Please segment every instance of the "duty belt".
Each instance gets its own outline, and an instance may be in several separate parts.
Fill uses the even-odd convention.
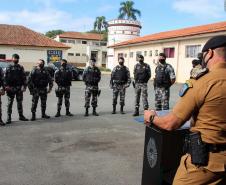
[[[143,80],[136,80],[136,83],[147,83]]]
[[[127,82],[123,81],[119,81],[113,80],[113,83],[120,85],[123,85]]]
[[[206,150],[209,152],[215,153],[219,152],[224,151],[226,150],[226,144],[212,144],[206,143],[202,141],[205,146]],[[185,139],[184,151],[185,153],[189,153],[189,154],[191,153],[190,142],[188,138]]]
[[[207,144],[207,147],[210,153],[211,152],[216,153],[216,152],[225,151],[226,149],[226,144]]]

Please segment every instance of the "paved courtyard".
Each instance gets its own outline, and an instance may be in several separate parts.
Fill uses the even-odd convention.
[[[0,128],[0,185],[139,185],[141,182],[145,125],[135,122],[132,116],[134,109],[134,91],[132,86],[128,88],[126,99],[125,115],[117,114],[112,116],[112,92],[109,88],[109,75],[104,75],[100,85],[102,92],[99,99],[99,106],[97,110],[101,116],[97,117],[84,117],[84,86],[83,82],[73,82],[71,93],[71,111],[75,116],[71,117],[63,116],[59,118],[55,118],[57,100],[54,91],[49,95],[47,105],[47,112],[52,118],[48,120],[40,119],[40,104],[39,102],[37,115],[38,121],[19,122],[16,107],[16,102],[14,102],[13,115],[13,123],[8,126]],[[26,117],[30,118],[31,97],[27,91],[24,96],[24,113]],[[171,90],[171,108],[178,98],[178,91],[181,84],[175,84]],[[154,92],[152,82],[149,82],[149,97],[150,107],[154,108]],[[3,119],[6,120],[6,96],[2,97]],[[61,114],[65,114],[64,106]],[[120,110],[118,105],[117,110]]]

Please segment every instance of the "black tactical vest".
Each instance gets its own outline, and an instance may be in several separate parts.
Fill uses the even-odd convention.
[[[122,67],[117,66],[113,77],[113,81],[116,83],[126,83],[128,80],[127,72],[128,72],[126,68],[126,66],[122,66]]]
[[[64,69],[60,69],[59,71],[59,75],[58,77],[59,79],[59,84],[57,85],[65,87],[70,86],[71,86],[72,76],[72,71],[71,73],[70,69],[66,69],[68,68]]]
[[[166,71],[167,65],[167,64],[163,66],[159,65],[156,67],[156,71],[154,72],[156,72],[155,81],[157,87],[162,87],[169,88],[171,85],[171,81],[169,73]]]
[[[46,88],[48,86],[49,80],[49,74],[48,70],[44,68],[45,69],[40,69],[36,68],[33,74],[33,81],[34,87],[39,88]]]
[[[93,67],[88,67],[85,81],[86,82],[91,85],[97,85],[100,79],[100,75],[99,71],[97,67],[91,68]]]
[[[9,66],[8,74],[7,79],[9,87],[10,86],[22,86],[24,82],[24,74],[25,76],[23,69],[23,67],[17,64],[18,65],[13,65]]]
[[[0,67],[0,87],[4,86],[3,85],[3,82],[4,78],[3,80],[4,77],[2,69]]]
[[[142,83],[146,83],[148,80],[149,78],[148,73],[147,69],[148,71],[148,67],[147,64],[142,64],[144,65],[137,64],[135,70],[135,74],[134,74],[136,78],[135,79],[136,82]]]

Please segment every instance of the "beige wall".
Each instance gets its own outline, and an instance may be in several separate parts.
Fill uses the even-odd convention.
[[[47,50],[62,50],[63,52],[63,59],[65,56],[65,48],[64,50],[57,48],[38,47],[30,47],[14,46],[16,47],[10,46],[0,46],[0,54],[6,54],[6,59],[11,59],[12,55],[12,54],[16,53],[19,54],[20,58],[20,64],[22,64],[26,70],[31,70],[33,66],[35,66],[37,62],[38,59],[44,59],[47,63]]]
[[[120,52],[125,54],[126,52],[127,56],[125,59],[125,64],[130,70],[132,76],[133,74],[133,70],[134,66],[136,63],[136,52],[138,51],[142,51],[143,56],[145,51],[147,51],[147,55],[146,57],[144,56],[145,60],[145,62],[149,64],[151,68],[152,74],[152,78],[154,77],[155,73],[155,69],[157,64],[158,56],[155,56],[155,50],[162,52],[164,48],[173,47],[175,48],[175,51],[174,58],[167,58],[167,63],[171,64],[174,68],[176,74],[177,82],[184,83],[190,76],[190,71],[192,67],[192,63],[191,63],[194,58],[187,58],[185,55],[186,46],[189,45],[201,45],[201,49],[207,40],[213,36],[222,34],[226,34],[226,32],[223,32],[219,33],[215,33],[206,35],[190,37],[188,38],[183,38],[180,40],[169,40],[164,42],[162,41],[158,43],[150,43],[145,45],[129,46],[119,48],[115,48],[113,66],[117,65],[117,57]],[[134,51],[133,58],[130,58],[129,53]],[[149,56],[149,51],[152,50],[152,56],[153,57]]]
[[[71,44],[67,43],[67,45],[71,47],[71,48],[66,51],[67,60],[72,63],[75,63],[79,65],[87,65],[88,60],[91,58],[91,51],[97,51],[97,65],[100,66],[104,63],[106,62],[101,60],[103,59],[102,52],[107,52],[107,47],[105,46],[93,46],[88,43],[89,44]],[[72,53],[75,55],[73,56],[69,56],[68,53]],[[76,53],[79,53],[80,55],[81,56],[76,56]],[[83,56],[84,55],[86,56]]]
[[[97,51],[97,65],[99,66],[103,66],[101,65],[106,64],[106,60],[107,59],[103,60],[103,52],[107,52],[107,47],[105,46],[98,46],[93,43],[98,43],[99,45],[99,41],[95,40],[78,39],[62,38],[62,39],[58,36],[54,39],[59,42],[63,39],[63,40],[67,41],[63,43],[65,44],[72,48],[67,50],[65,54],[67,61],[77,66],[87,66],[88,64],[88,62],[91,57],[91,51]],[[87,44],[82,44],[81,42],[83,41],[87,41]],[[80,54],[80,56],[76,56],[76,52]],[[69,56],[68,53],[74,54],[72,55],[74,56]],[[69,43],[69,41],[73,41],[75,43]],[[103,40],[102,42],[104,42]]]

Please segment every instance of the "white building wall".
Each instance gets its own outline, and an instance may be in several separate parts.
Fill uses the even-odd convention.
[[[115,55],[117,59],[118,54],[122,53],[127,55],[125,59],[125,64],[130,70],[132,77],[133,75],[133,70],[134,66],[136,63],[136,52],[138,51],[142,51],[142,55],[144,55],[144,51],[147,51],[147,56],[144,56],[144,58],[145,62],[149,64],[151,68],[152,74],[152,79],[155,75],[155,69],[157,65],[158,57],[159,56],[155,56],[155,50],[158,50],[158,53],[163,52],[164,48],[174,47],[175,49],[174,58],[167,58],[166,61],[173,66],[174,69],[176,74],[176,81],[180,83],[184,83],[186,80],[190,78],[190,71],[192,68],[192,60],[196,58],[187,58],[186,55],[186,46],[193,45],[201,45],[200,49],[202,48],[207,41],[209,39],[213,36],[222,34],[226,34],[226,32],[222,32],[220,33],[213,33],[199,36],[195,36],[187,38],[182,38],[181,40],[163,41],[157,41],[160,43],[148,43],[144,45],[138,45],[136,46],[134,45],[115,48],[114,53],[114,57]],[[112,68],[113,67],[118,64],[117,60],[114,60],[113,64]],[[133,52],[133,58],[130,58],[130,52]],[[152,52],[152,56],[149,56],[149,51],[151,50]]]
[[[33,66],[35,66],[37,62],[40,59],[44,59],[47,63],[47,50],[62,50],[62,56],[64,59],[65,55],[65,49],[56,48],[38,47],[32,47],[14,46],[16,47],[10,46],[0,46],[0,54],[4,54],[6,55],[6,59],[11,59],[13,54],[16,53],[20,56],[20,64],[22,64],[25,68],[27,70],[31,70]]]
[[[140,22],[138,21],[128,20],[116,19],[108,22],[109,27],[108,28],[108,46],[114,45],[121,42],[136,38],[140,36],[140,28],[141,30]],[[115,61],[117,62],[118,57],[115,54],[114,49],[112,48],[108,48],[108,53],[107,68],[111,69],[112,70],[115,65]]]

